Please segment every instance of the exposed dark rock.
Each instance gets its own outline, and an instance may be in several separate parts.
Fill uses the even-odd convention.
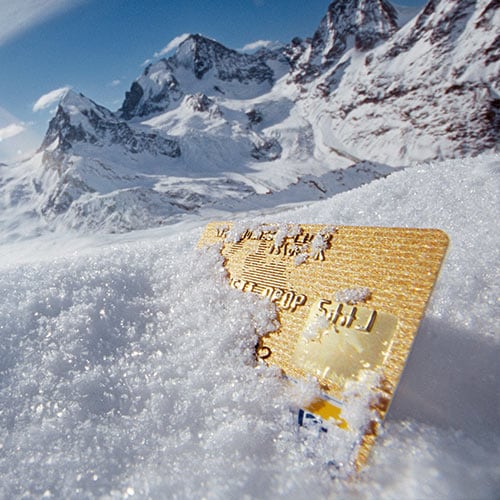
[[[325,16],[313,36],[308,48],[302,50],[303,54],[295,63],[295,70],[293,74],[293,80],[298,83],[310,81],[337,63],[348,48],[350,43],[353,43],[357,50],[366,51],[371,49],[380,42],[389,38],[397,29],[397,13],[393,6],[384,0],[377,0],[369,2],[362,0],[338,0],[331,3]]]
[[[197,93],[195,94],[186,96],[185,101],[188,106],[196,113],[207,113],[209,117],[214,118],[218,118],[224,116],[221,110],[214,100],[210,98],[205,94],[201,93]]]
[[[254,145],[251,155],[254,159],[261,161],[271,161],[275,160],[280,157],[282,150],[281,146],[277,140],[272,138],[264,139]]]
[[[253,85],[267,83],[270,87],[274,81],[274,73],[266,61],[279,59],[284,65],[288,59],[278,51],[265,50],[256,55],[244,54],[228,48],[215,41],[197,34],[190,36],[182,42],[173,56],[148,66],[141,77],[132,84],[119,111],[122,118],[129,120],[135,116],[142,117],[167,110],[172,103],[180,100],[189,90],[181,87],[176,75],[180,68],[191,70],[196,79],[203,80],[209,72],[220,83],[212,88],[215,92],[224,95],[225,91],[223,87],[224,82],[239,83],[244,88]]]
[[[153,132],[146,132],[134,130],[125,122],[116,117],[113,113],[80,94],[69,92],[59,105],[55,116],[50,122],[48,130],[40,149],[45,150],[57,140],[57,149],[59,153],[67,153],[76,143],[85,143],[100,147],[105,147],[111,144],[119,144],[128,152],[134,154],[145,152],[173,157],[178,157],[180,153],[179,144],[174,140],[158,135]]]
[[[121,113],[124,119],[129,119],[133,116],[133,112],[136,108],[143,96],[144,92],[141,86],[137,82],[133,82],[130,91],[126,91],[125,99],[121,109]]]
[[[405,143],[405,137],[423,138],[422,143],[444,142],[446,154],[437,145],[426,153],[431,157],[472,155],[495,147],[500,139],[497,86],[499,76],[491,66],[500,58],[500,43],[494,24],[494,12],[499,6],[498,0],[488,2],[484,0],[432,0],[404,31],[395,33],[383,46],[384,50],[368,52],[364,61],[365,73],[359,72],[355,82],[351,79],[343,80],[351,62],[346,58],[330,70],[324,71],[315,91],[327,101],[329,111],[339,127],[349,132],[336,138],[340,141],[361,148],[365,147],[373,154],[370,143],[388,133]],[[400,151],[406,156],[406,145]],[[387,72],[387,64],[391,64],[391,70]]]
[[[250,125],[256,125],[262,122],[263,121],[263,117],[262,112],[254,108],[246,112]]]
[[[241,83],[249,82],[260,83],[267,81],[269,85],[273,83],[273,71],[260,58],[252,55],[239,53],[231,49],[226,48],[222,44],[199,35],[192,35],[183,42],[172,59],[172,65],[182,65],[192,68],[196,78],[202,79],[209,70],[213,70],[216,78],[223,81],[237,81]]]

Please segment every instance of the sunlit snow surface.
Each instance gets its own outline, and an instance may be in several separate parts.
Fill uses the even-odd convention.
[[[320,439],[295,425],[293,410],[300,402],[300,392],[281,378],[277,371],[254,363],[253,351],[258,333],[274,329],[274,310],[258,297],[228,288],[218,252],[194,250],[204,222],[199,218],[162,229],[112,236],[42,238],[0,248],[0,498],[53,496],[59,498],[116,497],[205,498],[289,498],[494,498],[500,490],[500,365],[498,239],[499,158],[492,155],[472,160],[459,160],[412,167],[354,190],[294,210],[274,209],[272,217],[253,212],[252,220],[368,225],[435,227],[445,230],[452,240],[449,253],[381,437],[374,448],[367,467],[354,480],[338,479],[339,472],[327,464],[344,453],[346,444],[336,433],[322,434]],[[251,217],[233,212],[219,217]]]

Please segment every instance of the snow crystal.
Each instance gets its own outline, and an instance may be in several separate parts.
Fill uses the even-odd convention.
[[[327,240],[323,235],[319,234],[317,234],[314,238],[311,244],[310,255],[310,257],[314,259],[318,259],[321,254],[326,250],[327,246]]]
[[[251,224],[246,221],[240,221],[232,225],[232,226],[226,234],[225,241],[232,243],[236,243],[240,242],[246,232],[251,231],[258,231],[261,224]]]
[[[327,225],[322,228],[314,237],[310,245],[305,247],[302,252],[295,256],[294,263],[297,267],[305,262],[310,258],[317,260],[324,260],[324,252],[329,246],[331,238],[336,230],[333,226]]]
[[[346,289],[335,292],[335,299],[337,302],[341,302],[349,304],[356,304],[362,302],[364,302],[371,297],[371,292],[369,288],[365,287],[359,287],[361,288]]]
[[[308,377],[303,379],[293,380],[290,383],[288,391],[288,395],[290,399],[290,406],[292,409],[297,411],[309,405],[313,401],[321,397],[321,394],[317,380],[313,377]]]
[[[293,238],[297,236],[301,233],[301,228],[299,224],[285,224],[280,226],[276,232],[274,240],[274,245],[277,249],[282,246],[286,238]]]
[[[305,253],[301,253],[294,257],[294,265],[298,266],[306,262],[309,257],[309,254],[304,252]]]

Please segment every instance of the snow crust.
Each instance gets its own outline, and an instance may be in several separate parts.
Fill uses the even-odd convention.
[[[274,369],[256,363],[253,353],[258,335],[275,328],[275,311],[261,298],[229,289],[218,252],[193,249],[209,212],[163,228],[120,235],[73,237],[68,233],[0,246],[0,497],[113,498],[274,498],[278,497],[403,498],[494,498],[500,489],[500,398],[498,393],[500,342],[498,326],[499,269],[499,239],[495,227],[499,204],[499,156],[417,165],[356,189],[298,207],[238,213],[217,211],[218,218],[277,223],[312,223],[436,227],[448,232],[452,244],[381,436],[364,470],[353,479],[346,479],[350,441],[338,430],[318,434],[318,430],[297,428],[295,411],[318,392],[313,381],[291,384]],[[355,396],[349,410],[361,426],[367,417],[362,398]]]

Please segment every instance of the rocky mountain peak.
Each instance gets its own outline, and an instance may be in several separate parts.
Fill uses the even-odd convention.
[[[273,81],[273,72],[262,59],[254,55],[240,53],[202,35],[196,34],[190,36],[180,44],[175,54],[171,59],[171,63],[177,67],[184,67],[191,70],[196,78],[200,81],[212,69],[213,77],[222,81],[231,81],[260,83],[266,81],[271,85]]]
[[[81,145],[101,148],[116,144],[120,144],[128,153],[136,153],[147,151],[153,154],[160,154],[174,157],[180,154],[179,146],[176,141],[132,129],[128,124],[106,108],[97,104],[82,94],[69,90],[60,101],[54,118],[50,121],[48,130],[39,151],[50,151],[51,156],[63,154],[75,149]]]
[[[136,116],[140,117],[163,111],[168,108],[172,101],[178,101],[184,95],[175,76],[175,66],[172,62],[172,58],[167,59],[163,59],[147,66],[141,76],[132,83],[130,90],[126,92],[125,98],[123,104],[118,112],[123,119],[128,120]]]
[[[217,67],[229,58],[233,57],[237,53],[217,42],[198,34],[191,35],[179,45],[174,57],[175,65],[184,67],[191,70],[196,78],[200,80],[213,66]]]
[[[82,94],[69,90],[62,98],[59,103],[55,116],[51,120],[46,135],[40,149],[57,148],[63,152],[68,151],[74,143],[83,142],[96,142],[96,136],[89,131],[100,127],[101,122],[113,120],[113,114],[108,110],[89,99]]]
[[[335,0],[329,6],[326,14],[312,38],[309,45],[297,63],[298,71],[295,76],[297,80],[302,81],[307,80],[319,75],[324,70],[334,66],[348,49],[354,47],[358,50],[365,51],[372,49],[376,44],[391,37],[398,30],[397,12],[391,4],[384,0]]]
[[[275,81],[275,73],[267,62],[269,58],[277,58],[276,54],[269,52],[254,55],[240,53],[202,35],[194,34],[186,38],[179,46],[173,56],[156,62],[148,66],[140,77],[132,85],[126,96],[120,111],[121,116],[126,119],[146,116],[167,110],[172,103],[178,102],[187,94],[203,93],[208,96],[233,94],[235,98],[248,96],[248,91],[254,92],[260,86],[265,90],[269,90]]]
[[[362,63],[345,60],[319,79],[318,90],[324,90],[322,96],[327,100],[332,119],[330,127],[338,132],[338,141],[375,158],[379,151],[394,148],[392,158],[426,159],[432,157],[452,157],[476,154],[495,147],[499,140],[500,104],[498,93],[500,46],[495,28],[500,21],[500,11],[497,0],[431,0],[417,17],[383,44],[367,54]]]

